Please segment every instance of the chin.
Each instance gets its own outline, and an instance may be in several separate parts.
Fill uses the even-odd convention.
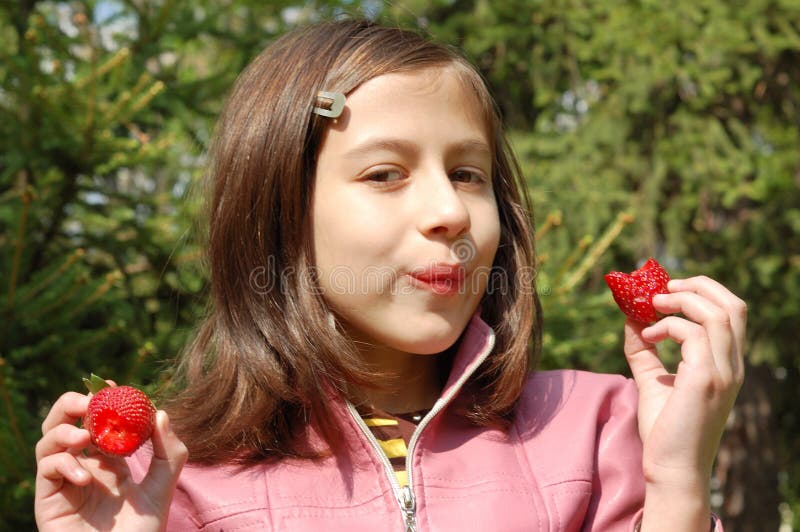
[[[412,354],[427,355],[437,354],[444,351],[453,345],[459,338],[461,331],[455,331],[448,334],[424,337],[396,339],[386,343],[399,350]]]
[[[470,315],[445,317],[433,315],[423,312],[417,312],[410,314],[375,317],[375,321],[369,322],[350,322],[346,329],[354,335],[354,339],[365,343],[381,345],[404,353],[423,355],[439,354],[454,345],[458,340],[468,323]],[[402,322],[402,326],[388,325]]]

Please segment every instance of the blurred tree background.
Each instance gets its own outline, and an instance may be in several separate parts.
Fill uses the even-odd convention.
[[[0,4],[0,458],[0,530],[32,530],[33,451],[42,420],[53,400],[68,389],[81,389],[80,377],[92,371],[154,390],[169,377],[169,361],[180,350],[205,308],[205,275],[196,227],[204,153],[224,96],[238,72],[272,39],[300,23],[349,14],[414,28],[460,48],[479,66],[495,92],[534,198],[541,265],[538,282],[546,313],[544,366],[627,372],[621,352],[622,319],[601,279],[609,269],[631,270],[648,256],[657,257],[676,277],[703,274],[716,278],[746,300],[750,308],[746,382],[724,437],[712,484],[712,503],[730,531],[794,530],[800,518],[800,422],[795,404],[800,382],[797,331],[800,301],[800,3],[795,0],[558,1],[512,0],[347,0],[314,2],[237,0],[123,0],[69,1],[3,0]],[[664,345],[664,357],[674,364],[678,350]]]

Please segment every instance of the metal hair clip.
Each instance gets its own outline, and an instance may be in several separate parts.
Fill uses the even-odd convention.
[[[317,96],[318,99],[329,100],[332,102],[329,110],[322,107],[316,106],[313,108],[313,112],[322,116],[333,118],[336,118],[340,116],[344,107],[345,101],[345,97],[344,93],[320,91]]]

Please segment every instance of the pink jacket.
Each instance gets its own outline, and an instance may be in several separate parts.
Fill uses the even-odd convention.
[[[170,512],[168,530],[241,531],[501,531],[633,531],[641,513],[644,496],[641,443],[637,430],[637,390],[634,382],[623,377],[568,370],[532,373],[528,378],[513,425],[507,437],[501,431],[471,426],[446,408],[456,397],[462,385],[494,348],[494,331],[476,314],[468,325],[443,393],[428,416],[422,420],[409,445],[408,481],[411,489],[401,490],[375,439],[351,405],[337,405],[336,410],[349,428],[348,441],[355,454],[328,458],[320,464],[291,460],[243,469],[225,466],[203,467],[187,464],[181,475]],[[147,447],[128,460],[137,481],[144,475],[150,459]]]

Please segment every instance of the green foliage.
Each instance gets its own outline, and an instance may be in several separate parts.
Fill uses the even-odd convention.
[[[656,256],[675,277],[706,274],[722,282],[750,304],[748,364],[769,366],[776,377],[760,384],[769,389],[775,432],[775,474],[781,481],[773,487],[785,522],[800,514],[800,441],[793,399],[800,383],[800,359],[793,334],[800,308],[800,5],[789,0],[725,1],[539,0],[331,1],[305,2],[207,1],[109,1],[3,3],[0,9],[0,382],[0,524],[15,530],[32,528],[33,451],[43,417],[55,398],[68,389],[81,389],[80,378],[92,371],[116,380],[154,386],[164,378],[159,372],[180,349],[204,308],[204,271],[193,222],[199,215],[200,194],[191,194],[202,172],[203,155],[224,94],[240,70],[268,41],[295,24],[347,13],[362,13],[429,33],[436,39],[461,47],[483,72],[498,100],[534,199],[540,265],[537,282],[545,311],[545,367],[573,366],[598,371],[627,371],[621,352],[622,320],[601,278],[610,269],[630,270],[648,256]],[[759,530],[778,519],[778,508],[764,508],[754,521],[721,506],[726,521]],[[672,365],[679,357],[677,346],[665,346],[664,357]]]

